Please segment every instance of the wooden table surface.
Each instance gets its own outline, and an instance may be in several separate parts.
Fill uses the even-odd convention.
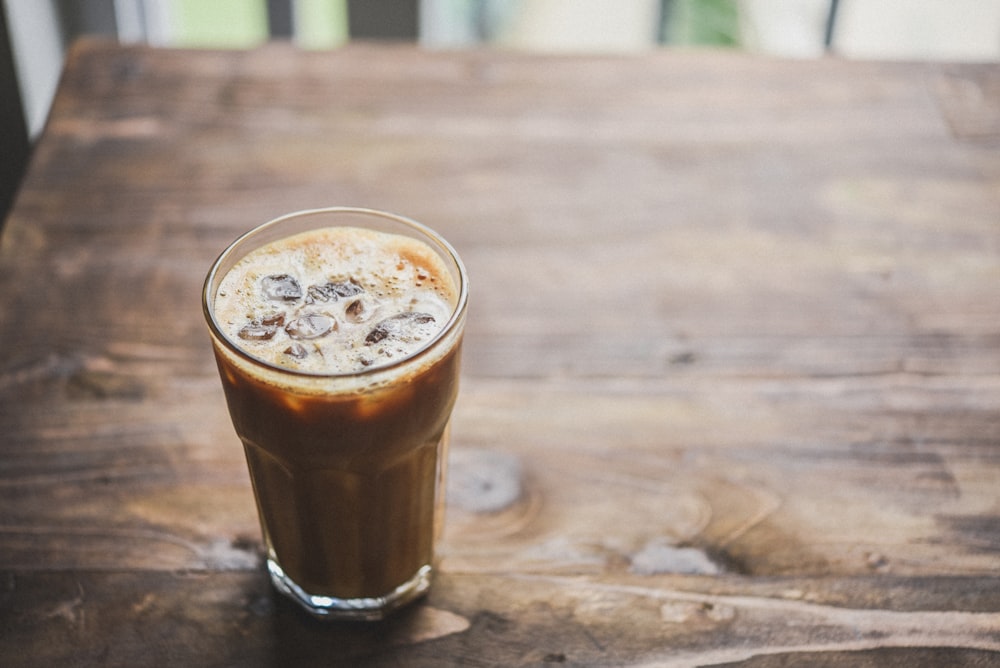
[[[277,44],[246,52],[168,51],[84,41],[74,49],[0,245],[0,664],[5,666],[272,665],[443,666],[983,666],[1000,664],[1000,70],[994,65],[777,60],[731,53],[658,51],[636,56],[550,56],[497,52],[424,52],[413,46],[361,45],[311,54]],[[463,255],[473,282],[461,394],[454,417],[448,516],[436,585],[426,600],[379,625],[322,624],[276,596],[263,569],[259,531],[241,447],[229,421],[198,302],[203,278],[214,257],[239,233],[284,212],[327,205],[364,205],[413,216],[442,232]]]

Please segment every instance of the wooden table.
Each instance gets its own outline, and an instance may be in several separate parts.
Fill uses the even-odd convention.
[[[247,52],[167,51],[86,41],[73,49],[49,120],[3,233],[0,263],[0,665],[247,666],[311,664],[375,666],[985,666],[1000,663],[1000,78],[997,66],[775,60],[738,54],[664,51],[637,56],[548,56],[490,52],[425,52],[411,46],[354,45],[328,53],[304,53],[282,44]],[[473,284],[461,396],[454,416],[449,509],[438,580],[428,599],[380,625],[321,624],[276,596],[262,568],[259,531],[241,448],[229,422],[198,301],[202,280],[213,258],[238,234],[282,212],[334,204],[370,206],[410,215],[443,232],[464,256]]]

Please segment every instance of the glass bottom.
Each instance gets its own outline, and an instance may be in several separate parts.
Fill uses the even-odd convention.
[[[337,620],[374,621],[381,620],[393,611],[412,601],[427,592],[431,583],[432,569],[431,565],[425,565],[409,580],[385,595],[377,597],[353,598],[340,598],[307,594],[301,587],[288,577],[278,563],[269,558],[266,563],[272,582],[277,589],[297,603],[312,615],[320,619]]]

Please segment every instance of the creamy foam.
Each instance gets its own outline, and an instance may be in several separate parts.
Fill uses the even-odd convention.
[[[214,302],[215,320],[228,338],[246,352],[276,366],[314,373],[351,373],[389,364],[420,350],[442,330],[453,312],[458,298],[455,283],[440,257],[424,243],[409,237],[350,227],[331,227],[306,232],[272,242],[248,254],[229,271],[220,283]]]

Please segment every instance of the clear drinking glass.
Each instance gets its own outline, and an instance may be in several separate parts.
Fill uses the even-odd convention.
[[[460,352],[468,295],[467,275],[459,256],[445,240],[425,226],[402,217],[369,209],[333,208],[293,213],[268,222],[240,237],[221,254],[208,273],[203,292],[203,307],[233,425],[244,446],[266,549],[267,566],[274,586],[319,618],[378,619],[429,590],[435,546],[442,524],[449,420],[458,389]],[[228,271],[249,253],[281,238],[337,225],[407,236],[424,243],[441,259],[454,285],[455,303],[442,329],[413,354],[349,373],[306,372],[267,362],[247,351],[217,318],[215,307],[220,284]]]

